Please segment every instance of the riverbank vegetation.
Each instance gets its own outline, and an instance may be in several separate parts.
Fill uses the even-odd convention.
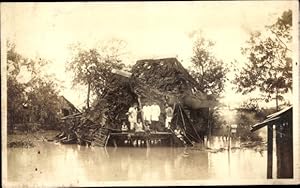
[[[56,136],[59,132],[60,131],[52,130],[41,130],[34,132],[27,132],[16,130],[15,130],[13,134],[11,134],[7,135],[7,146],[10,148],[20,148],[18,147],[25,148],[29,148],[34,147],[40,143],[38,142],[42,142],[51,141],[55,135]]]
[[[58,99],[59,95],[58,84],[52,76],[43,74],[41,71],[44,66],[51,62],[41,58],[36,58],[32,59],[24,57],[16,51],[16,45],[8,40],[7,45],[7,123],[8,133],[12,133],[18,129],[22,131],[35,131],[41,129],[56,129],[59,121],[59,108]]]

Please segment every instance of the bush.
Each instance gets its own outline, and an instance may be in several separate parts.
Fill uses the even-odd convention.
[[[32,142],[28,141],[14,141],[16,142],[12,142],[8,143],[8,147],[13,148],[30,148],[35,146]]]
[[[14,130],[16,130],[24,132],[35,132],[40,129],[41,125],[42,124],[36,123],[17,123],[19,124],[14,124]]]
[[[240,112],[238,113],[237,122],[238,122],[237,135],[240,136],[241,140],[242,141],[260,141],[264,140],[259,136],[257,132],[251,132],[250,130],[252,125],[256,124],[259,120],[256,118],[255,113],[251,112]]]
[[[242,134],[240,136],[242,142],[249,141],[257,141],[262,142],[263,140],[264,139],[260,136],[259,136],[257,132],[252,132],[248,131],[250,132],[245,132]]]

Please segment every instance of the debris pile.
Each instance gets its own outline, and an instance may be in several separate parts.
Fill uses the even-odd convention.
[[[63,130],[59,134],[54,137],[54,140],[64,144],[72,144],[89,145],[93,145],[104,146],[106,141],[106,137],[108,136],[108,130],[101,126],[102,125],[91,120],[92,118],[92,112],[87,115],[82,113],[77,113],[79,114],[70,115],[63,118],[61,119],[64,121],[63,126]]]
[[[133,92],[132,85],[133,84],[129,79],[119,76],[116,75],[113,80],[109,83],[110,87],[106,89],[105,93],[98,98],[95,103],[94,108],[97,109],[103,109],[104,115],[105,113],[106,123],[104,124],[109,125],[110,128],[115,129],[120,129],[122,124],[122,122],[127,122],[127,117],[126,113],[131,105],[138,101],[137,100],[138,96]]]
[[[195,142],[200,143],[204,143],[204,139],[203,135],[200,135],[198,130],[197,129],[193,124],[188,116],[185,112],[181,104],[176,104],[174,110],[173,119],[172,117],[171,126],[171,131],[172,131],[178,127],[181,129],[184,134],[183,135],[187,143],[191,145],[194,145]]]

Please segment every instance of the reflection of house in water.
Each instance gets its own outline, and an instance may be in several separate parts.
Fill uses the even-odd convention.
[[[60,110],[60,114],[61,113],[63,117],[66,116],[76,113],[77,113],[81,112],[68,100],[63,96],[60,96],[59,99],[61,112]]]
[[[129,149],[120,147],[116,149],[112,148],[107,148],[108,153],[109,153],[110,169],[109,171],[115,173],[113,174],[121,180],[125,179],[126,180],[188,180],[207,179],[208,177],[207,170],[208,172],[208,152],[187,151],[182,148],[133,148]]]
[[[273,166],[273,128],[275,125],[275,135],[276,145],[277,167],[277,178],[293,178],[293,124],[292,120],[293,116],[292,111],[292,107],[289,107],[273,114],[269,115],[266,120],[253,126],[251,131],[255,131],[267,125],[268,145],[267,178],[272,178]]]

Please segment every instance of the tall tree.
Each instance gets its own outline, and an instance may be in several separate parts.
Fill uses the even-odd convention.
[[[80,44],[78,45],[73,45],[71,48],[73,55],[67,65],[67,70],[72,71],[74,74],[73,85],[80,84],[88,86],[87,97],[87,107],[89,110],[90,98],[90,91],[94,92],[98,96],[104,93],[105,88],[109,86],[109,81],[112,75],[111,70],[114,69],[120,69],[125,66],[121,61],[120,56],[122,55],[121,52],[124,42],[119,40],[112,40],[102,46],[88,49],[83,48]]]
[[[213,41],[205,39],[201,34],[201,32],[193,34],[196,34],[196,39],[194,43],[193,50],[193,55],[191,59],[192,63],[191,75],[193,76],[198,83],[197,89],[206,94],[212,94],[214,98],[218,99],[224,90],[224,86],[227,79],[226,76],[229,70],[225,65],[225,63],[221,60],[217,59],[214,55],[212,51],[215,44]],[[220,116],[217,109],[213,110],[212,108],[209,113],[208,135],[211,136],[214,127],[217,127],[221,125]]]
[[[291,32],[292,26],[292,10],[286,11],[281,15],[274,24],[267,26],[264,33],[256,32],[251,33],[250,39],[247,42],[247,46],[242,49],[242,54],[248,58],[248,61],[246,65],[236,76],[234,83],[237,84],[237,91],[246,94],[257,89],[264,94],[263,97],[268,103],[271,99],[275,98],[277,111],[279,106],[279,101],[283,99],[283,95],[292,89],[292,67],[291,50],[289,46],[292,40]]]
[[[194,55],[191,59],[192,63],[193,63],[191,73],[198,83],[198,88],[201,92],[215,94],[213,95],[219,96],[223,92],[224,88],[224,84],[226,80],[226,75],[228,71],[223,61],[218,59],[213,55],[212,50],[215,44],[215,43],[202,37],[198,37],[194,44],[193,51]]]
[[[16,52],[16,46],[13,42],[7,41],[7,95],[7,109],[8,131],[12,132],[14,128],[14,124],[18,122],[22,122],[24,118],[25,111],[23,106],[25,101],[25,86],[23,83],[19,83],[17,79],[18,74],[19,75],[24,59],[20,54]]]
[[[26,100],[26,102],[31,113],[30,116],[31,119],[27,121],[34,122],[38,122],[44,125],[51,126],[56,126],[54,125],[58,123],[58,113],[60,112],[59,95],[59,91],[55,88],[57,88],[57,84],[53,81],[50,79],[45,78],[41,77],[36,77],[32,79],[27,83]]]
[[[58,92],[57,87],[51,77],[42,76],[41,72],[41,68],[49,62],[41,58],[29,59],[24,57],[16,51],[16,44],[7,41],[7,97],[8,125],[11,132],[14,128],[14,124],[32,122],[46,124],[57,123],[59,110],[58,97]]]

